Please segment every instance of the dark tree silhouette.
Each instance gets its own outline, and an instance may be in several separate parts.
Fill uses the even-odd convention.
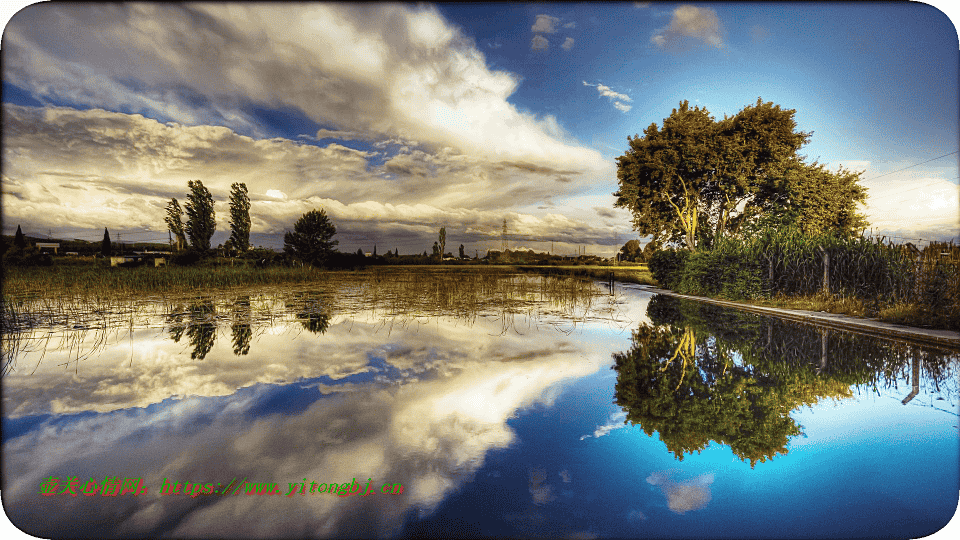
[[[330,258],[338,241],[332,239],[336,232],[336,228],[322,209],[311,211],[303,215],[296,223],[292,232],[286,232],[284,239],[284,252],[296,257],[305,262],[318,267],[323,266]]]

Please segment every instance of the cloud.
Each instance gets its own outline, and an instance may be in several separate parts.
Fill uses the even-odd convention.
[[[569,51],[573,48],[574,44],[574,38],[570,37],[567,37],[563,44],[561,44],[561,48],[562,48]]]
[[[725,46],[723,36],[724,32],[716,12],[709,8],[700,8],[688,5],[681,5],[674,9],[670,23],[667,27],[656,30],[650,40],[657,48],[672,50],[682,50],[688,47],[688,38],[700,41],[712,47],[721,49]]]
[[[682,514],[686,512],[700,509],[706,506],[712,499],[710,487],[714,480],[714,476],[712,473],[699,476],[685,482],[675,482],[669,473],[662,471],[652,473],[646,480],[649,484],[658,486],[667,498],[668,508],[676,514]]]
[[[562,333],[546,332],[531,350],[532,340],[500,333],[501,321],[479,317],[472,327],[448,319],[425,325],[394,326],[387,344],[398,345],[384,359],[385,366],[411,373],[386,390],[377,381],[302,386],[286,382],[376,369],[368,355],[371,342],[383,343],[382,322],[334,321],[323,339],[293,340],[287,335],[260,333],[248,356],[236,357],[222,335],[203,362],[193,361],[175,346],[155,347],[156,328],[138,328],[131,337],[138,346],[132,349],[123,337],[105,355],[84,362],[78,374],[58,368],[56,361],[70,354],[64,350],[43,360],[35,374],[10,372],[17,382],[5,381],[4,403],[47,404],[30,409],[48,411],[59,403],[88,412],[72,417],[55,417],[4,443],[4,498],[17,524],[46,538],[62,535],[64,525],[91,536],[144,536],[162,528],[179,537],[235,536],[253,533],[287,537],[341,534],[353,537],[390,536],[414,507],[428,514],[438,503],[472,479],[491,450],[509,447],[516,439],[509,422],[520,410],[549,400],[549,389],[566,379],[597,372],[605,356],[571,348]],[[342,499],[315,494],[293,497],[157,497],[162,478],[227,484],[233,478],[280,482],[286,493],[288,482],[346,480],[403,481],[403,497]],[[151,496],[123,499],[122,519],[115,519],[118,507],[68,497],[55,501],[61,520],[49,520],[49,509],[33,504],[40,480],[66,469],[103,475],[102,471],[135,471],[150,488]],[[530,477],[534,500],[544,504],[553,498],[551,487]],[[294,397],[303,407],[272,413],[279,391]],[[16,402],[6,389],[28,387],[32,394],[19,393]],[[135,369],[117,369],[128,362],[133,349]],[[268,532],[261,518],[272,515]],[[50,387],[66,390],[66,395],[49,392]],[[166,399],[171,393],[187,395],[181,399]],[[459,351],[438,358],[436,351]]]
[[[570,22],[563,25],[563,28],[568,29],[572,29],[576,27],[576,23],[574,22]]]
[[[304,212],[323,206],[336,222],[341,235],[360,231],[409,235],[409,243],[429,246],[439,224],[455,224],[475,242],[494,237],[507,216],[515,232],[557,241],[603,237],[608,228],[550,213],[535,215],[506,210],[579,193],[594,184],[593,175],[530,161],[490,161],[447,148],[432,152],[407,147],[386,156],[378,167],[372,164],[375,154],[331,142],[321,147],[280,138],[256,140],[222,127],[166,124],[141,116],[92,109],[83,111],[61,107],[27,107],[5,104],[3,119],[5,160],[2,181],[5,222],[38,230],[69,227],[95,231],[140,228],[157,231],[166,239],[165,206],[172,196],[183,202],[188,181],[200,178],[214,196],[218,231],[229,231],[227,200],[231,183],[245,182],[251,194],[252,233],[282,235]],[[549,116],[540,120],[544,132],[563,136],[562,129]]]
[[[535,115],[521,112],[507,100],[521,82],[515,74],[488,69],[485,57],[472,40],[446,21],[434,7],[378,4],[140,4],[35,4],[18,13],[8,26],[4,38],[4,79],[41,99],[143,114],[187,125],[217,124],[252,137],[264,136],[250,112],[251,107],[293,109],[331,130],[371,138],[413,137],[430,148],[450,147],[472,155],[596,167],[604,160],[596,151],[546,133]],[[538,19],[543,26],[554,19]],[[305,21],[292,28],[289,21]]]
[[[530,29],[534,32],[543,33],[555,33],[557,24],[558,24],[560,19],[556,17],[541,14],[537,16],[534,26]]]
[[[609,98],[615,108],[623,112],[627,112],[633,108],[629,105],[627,105],[623,102],[630,102],[633,100],[628,95],[619,93],[614,91],[608,86],[601,84],[592,84],[582,81],[583,86],[591,86],[597,88],[599,96]]]
[[[616,218],[616,213],[612,209],[604,207],[593,207],[597,214],[599,216],[603,218]]]
[[[582,435],[579,440],[584,440],[591,437],[598,438],[604,436],[617,429],[621,429],[627,427],[625,420],[627,415],[625,411],[621,410],[610,415],[606,424],[597,427],[593,434]]]
[[[545,483],[547,476],[546,472],[542,469],[532,469],[529,474],[529,488],[534,504],[540,506],[556,500],[557,498],[553,491],[553,485]]]
[[[324,129],[321,129],[316,132],[315,139],[333,138],[343,140],[358,140],[369,139],[370,137],[355,131],[344,131]]]
[[[535,35],[531,41],[531,49],[539,51],[541,50],[545,50],[548,48],[549,42],[547,39],[539,35]]]
[[[651,2],[634,2],[633,4],[635,8],[639,9],[643,9],[651,7]]]

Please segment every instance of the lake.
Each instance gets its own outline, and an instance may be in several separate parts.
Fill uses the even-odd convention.
[[[642,288],[499,272],[386,270],[335,274],[325,283],[200,295],[101,299],[25,298],[5,306],[3,373],[3,502],[12,523],[39,537],[419,537],[682,538],[917,538],[937,531],[954,516],[959,489],[958,352],[811,326],[653,294]]]

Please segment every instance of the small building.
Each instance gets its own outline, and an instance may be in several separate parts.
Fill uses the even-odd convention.
[[[60,246],[60,243],[50,243],[38,242],[34,245],[41,251],[46,248],[53,249],[54,254],[57,254],[57,251]]]

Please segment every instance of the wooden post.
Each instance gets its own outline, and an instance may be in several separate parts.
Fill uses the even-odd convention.
[[[919,356],[914,356],[912,366],[912,390],[910,394],[902,400],[902,404],[906,405],[909,402],[919,393],[920,360]]]
[[[817,371],[819,373],[826,368],[827,360],[827,339],[830,331],[826,329],[822,329],[820,333],[821,337],[821,355],[820,366]]]
[[[830,265],[829,254],[826,250],[819,246],[817,247],[821,251],[823,258],[823,280],[822,289],[824,293],[829,295],[830,291],[830,282],[829,277]]]

